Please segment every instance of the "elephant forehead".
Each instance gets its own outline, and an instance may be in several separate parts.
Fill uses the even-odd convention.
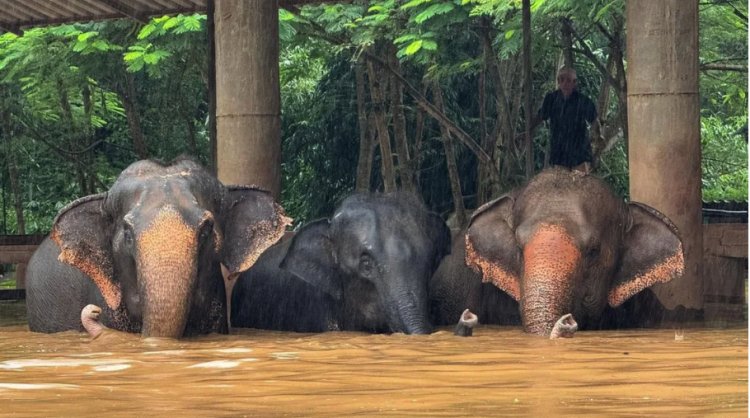
[[[561,226],[553,224],[542,224],[537,228],[524,248],[524,260],[526,264],[524,267],[528,275],[538,271],[544,272],[548,271],[554,275],[571,273],[577,266],[581,258],[581,253],[567,230]]]
[[[139,235],[137,242],[140,254],[158,258],[163,257],[172,261],[176,255],[185,256],[190,254],[195,251],[195,229],[186,223],[181,215],[172,206],[167,206],[162,208],[147,226],[142,231]]]
[[[217,205],[221,200],[223,189],[210,180],[198,178],[187,171],[183,172],[158,175],[154,174],[142,177],[132,177],[118,181],[110,190],[108,195],[107,208],[110,213],[127,212],[134,208],[152,210],[167,204],[171,204],[180,207],[190,207],[201,206],[214,211],[218,209]]]

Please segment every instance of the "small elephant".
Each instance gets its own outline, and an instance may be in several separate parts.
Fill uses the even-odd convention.
[[[348,197],[340,205],[331,218],[312,222],[304,226],[292,237],[285,239],[264,253],[256,265],[241,275],[233,291],[231,320],[232,326],[306,332],[321,332],[335,330],[348,330],[378,333],[401,332],[412,334],[430,333],[432,328],[429,321],[427,283],[442,257],[450,250],[450,235],[446,225],[438,215],[431,213],[413,195],[397,193],[393,194],[359,194]]]
[[[61,210],[54,221],[51,233],[32,256],[27,269],[27,313],[30,330],[37,332],[54,332],[81,329],[80,312],[88,303],[103,307],[102,322],[110,328],[149,336],[173,338],[215,332],[228,333],[226,297],[222,267],[230,278],[251,267],[263,251],[279,239],[290,221],[268,192],[249,186],[226,187],[199,165],[189,159],[178,159],[169,166],[149,160],[136,162],[125,169],[107,192],[78,199]]]
[[[681,276],[684,269],[683,248],[677,229],[668,218],[653,208],[637,202],[624,203],[601,179],[561,167],[542,171],[521,188],[488,203],[475,211],[465,232],[465,237],[462,260],[455,254],[445,260],[431,281],[432,313],[438,324],[453,324],[462,310],[468,308],[486,318],[485,323],[513,321],[507,314],[509,309],[518,309],[523,328],[530,333],[549,336],[557,320],[570,312],[582,329],[598,328],[603,324],[602,317],[606,308],[620,306],[631,297],[656,283],[666,282]],[[489,287],[489,282],[507,295]]]

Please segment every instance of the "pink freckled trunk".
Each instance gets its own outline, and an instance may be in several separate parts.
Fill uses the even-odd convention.
[[[151,228],[145,230],[138,242],[138,251],[139,291],[143,296],[143,323],[141,332],[143,336],[178,338],[182,336],[184,332],[197,276],[197,242],[196,231],[187,226],[175,211],[165,207],[154,221]]]
[[[524,249],[524,269],[523,292],[521,303],[521,312],[524,329],[528,332],[539,335],[549,335],[558,319],[563,315],[570,312],[571,302],[573,295],[573,276],[576,272],[581,259],[581,255],[573,240],[562,227],[554,225],[541,225]]]

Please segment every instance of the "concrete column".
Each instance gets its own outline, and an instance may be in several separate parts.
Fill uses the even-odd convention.
[[[253,184],[271,191],[276,198],[280,198],[281,172],[280,104],[279,70],[278,0],[215,0],[214,19],[215,26],[216,84],[216,114],[218,178],[226,184]]]
[[[630,187],[631,199],[651,205],[666,214],[679,228],[685,251],[686,270],[683,277],[672,282],[653,287],[658,297],[669,309],[679,305],[699,309],[703,307],[702,247],[700,109],[698,85],[698,0],[627,0],[627,66]]]

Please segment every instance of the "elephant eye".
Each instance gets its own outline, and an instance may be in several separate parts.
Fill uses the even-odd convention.
[[[123,238],[124,244],[128,247],[132,247],[134,244],[134,234],[132,228],[129,224],[125,224],[123,231]]]
[[[590,246],[586,253],[586,258],[590,260],[598,258],[600,253],[600,249],[599,245],[593,245],[591,246]]]
[[[371,256],[371,255],[367,253],[363,253],[360,257],[359,266],[359,271],[361,275],[365,277],[369,277],[372,275],[375,268],[374,261]]]
[[[200,228],[199,236],[199,240],[202,242],[207,240],[212,234],[214,225],[213,221],[209,220],[205,220],[207,221],[204,221]]]

